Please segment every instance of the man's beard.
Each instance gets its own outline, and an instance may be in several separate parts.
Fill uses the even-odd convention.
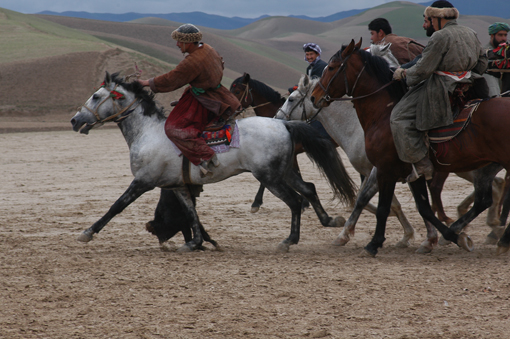
[[[431,37],[432,35],[435,31],[435,30],[432,24],[430,24],[430,25],[426,30],[426,35],[427,37]]]
[[[502,42],[497,42],[496,38],[492,38],[490,41],[491,45],[495,48],[498,48],[500,44],[506,42],[505,40],[501,41]]]

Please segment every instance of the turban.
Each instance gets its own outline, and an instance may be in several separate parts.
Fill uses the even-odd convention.
[[[510,27],[507,23],[497,22],[489,26],[488,31],[490,36],[491,35],[495,34],[498,32],[503,30],[508,32],[509,30],[510,32]]]

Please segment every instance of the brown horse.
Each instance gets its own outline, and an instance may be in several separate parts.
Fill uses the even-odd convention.
[[[371,242],[364,248],[370,255],[375,256],[385,240],[385,228],[396,183],[403,181],[411,171],[411,165],[401,161],[396,151],[390,127],[390,117],[392,109],[405,93],[405,89],[401,83],[392,81],[392,73],[384,60],[361,50],[361,39],[356,45],[353,39],[350,44],[344,47],[332,57],[312,95],[312,99],[317,107],[328,106],[333,100],[352,100],[365,134],[366,154],[377,169],[379,193],[376,230]],[[443,152],[437,156],[432,152],[428,152],[437,172],[462,172],[476,170],[475,179],[475,200],[472,208],[448,228],[435,217],[429,202],[425,180],[421,178],[410,185],[419,212],[426,222],[429,237],[436,233],[431,224],[448,240],[469,251],[473,250],[472,240],[461,230],[470,222],[492,204],[492,180],[502,168],[510,169],[510,144],[510,116],[510,98],[497,98],[481,102],[470,123],[455,139],[447,142],[448,152]],[[506,228],[504,236],[498,241],[498,254],[510,250],[510,227]],[[353,98],[341,98],[346,94]]]

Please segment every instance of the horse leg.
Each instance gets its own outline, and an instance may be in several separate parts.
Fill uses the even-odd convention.
[[[510,174],[507,170],[505,177],[504,193],[503,194],[504,198],[500,201],[500,208],[501,212],[500,217],[500,226],[505,226],[507,221],[510,209]]]
[[[202,232],[203,228],[200,223],[198,215],[196,211],[190,191],[188,187],[183,187],[174,189],[174,191],[189,220],[191,220],[191,228],[193,232],[193,238],[185,243],[182,247],[177,250],[180,252],[184,252],[191,251],[202,248],[202,244],[204,239]]]
[[[415,233],[414,229],[404,214],[401,208],[401,205],[395,195],[393,196],[391,207],[391,211],[396,215],[404,230],[404,234],[402,239],[398,242],[397,242],[395,246],[401,248],[407,248],[410,244],[410,240],[414,239],[414,235]]]
[[[420,246],[416,251],[416,253],[422,254],[426,254],[432,252],[433,248],[438,245],[438,234],[436,229],[432,223],[426,220],[424,220],[427,231],[427,239],[423,241],[420,245]]]
[[[263,185],[260,185],[259,189],[251,206],[251,213],[255,213],[258,212],[259,209],[263,202],[263,196],[265,188]]]
[[[374,166],[370,175],[363,183],[357,196],[354,208],[350,216],[345,224],[343,229],[338,236],[333,242],[332,244],[338,246],[343,246],[349,242],[351,234],[354,237],[355,230],[355,226],[363,210],[373,197],[378,191],[377,178],[377,170]]]
[[[493,202],[492,197],[492,186],[493,180],[496,175],[501,169],[501,165],[494,163],[474,171],[474,177],[475,197],[473,207],[453,224],[450,227],[451,230],[458,234],[473,220],[481,213],[492,205]]]
[[[301,207],[303,197],[297,193],[284,181],[271,181],[273,182],[266,181],[262,182],[263,178],[256,177],[261,183],[277,197],[283,201],[291,210],[292,215],[291,222],[291,232],[288,238],[282,241],[278,246],[278,250],[281,252],[288,252],[291,244],[298,244],[300,236]]]
[[[376,225],[376,229],[373,237],[371,241],[364,248],[367,253],[373,257],[375,257],[378,251],[378,249],[382,247],[385,240],[385,232],[387,219],[389,215],[396,182],[386,180],[382,180],[380,172],[378,174],[379,198],[376,216],[377,221]]]
[[[471,239],[465,234],[458,235],[452,230],[443,224],[436,218],[434,212],[433,212],[428,199],[427,186],[424,178],[421,178],[409,184],[419,212],[422,217],[426,222],[427,229],[429,229],[431,223],[444,237],[444,238],[457,244],[461,247],[469,251],[472,251],[473,247]],[[434,239],[434,234],[428,231],[428,239]]]
[[[94,233],[98,233],[112,218],[123,211],[123,210],[144,193],[153,189],[155,187],[144,182],[134,179],[128,188],[117,200],[110,208],[106,214],[89,228],[82,233],[77,239],[78,241],[83,242],[88,242],[92,240]]]
[[[498,248],[497,249],[497,255],[499,255],[508,252],[510,249],[510,224],[509,224],[502,235],[497,244]]]
[[[488,208],[486,223],[491,227],[500,225],[500,221],[498,216],[499,212],[499,204],[501,200],[502,193],[503,179],[495,177],[492,183],[492,198],[493,204]],[[462,215],[466,214],[469,209],[470,205],[474,202],[474,193],[472,193],[457,207],[459,219]],[[473,183],[475,174],[474,171],[467,172],[457,173],[458,176],[464,179]]]
[[[304,197],[311,204],[319,219],[321,223],[324,227],[342,227],[345,223],[345,219],[340,216],[334,219],[327,214],[322,205],[316,191],[315,185],[312,183],[304,182],[300,174],[293,170],[288,173],[286,177],[286,181],[290,186]]]
[[[305,152],[304,151],[303,147],[299,145],[296,148],[294,155],[293,162],[293,168],[296,172],[302,181],[303,181],[300,171],[300,169],[297,160],[297,154]],[[310,203],[306,197],[305,197],[302,202],[302,211],[303,211],[310,206]]]
[[[441,198],[441,193],[443,189],[445,181],[448,177],[449,173],[445,172],[435,172],[432,180],[428,184],[429,189],[431,197],[432,204],[432,208],[433,212],[437,212],[438,219],[448,225],[452,224],[454,221],[453,219],[448,217],[445,213]]]

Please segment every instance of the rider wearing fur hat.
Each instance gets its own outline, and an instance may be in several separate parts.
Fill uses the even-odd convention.
[[[423,174],[428,181],[432,176],[434,167],[428,157],[428,146],[426,140],[426,131],[435,128],[449,125],[453,123],[453,116],[451,108],[449,95],[454,92],[457,84],[462,83],[472,84],[482,80],[480,87],[474,86],[482,91],[476,94],[481,97],[486,97],[488,93],[485,81],[481,75],[487,67],[487,59],[475,32],[471,29],[457,24],[458,11],[449,1],[435,1],[432,5],[426,8],[424,13],[425,17],[430,18],[435,31],[432,35],[419,61],[409,69],[400,68],[395,71],[394,79],[404,81],[411,88],[394,108],[391,115],[391,128],[398,154],[402,161],[413,164],[413,170],[407,179],[408,183],[414,181]]]
[[[222,57],[209,45],[201,42],[202,34],[197,27],[191,24],[184,24],[172,32],[171,36],[176,42],[183,54],[189,53],[173,70],[165,74],[146,80],[138,80],[142,85],[149,86],[153,92],[170,92],[189,84],[179,101],[168,117],[165,126],[165,132],[169,138],[194,165],[200,166],[203,175],[210,173],[210,164],[219,165],[215,154],[200,135],[208,124],[221,118],[226,119],[234,114],[239,109],[241,105],[237,98],[227,89],[220,84],[223,76],[224,63]]]

